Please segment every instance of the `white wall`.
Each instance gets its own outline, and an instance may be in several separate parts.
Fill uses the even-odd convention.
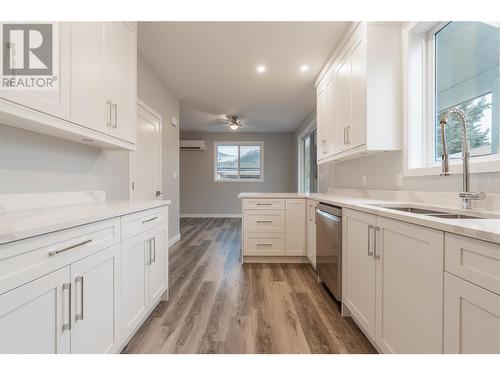
[[[163,121],[162,138],[163,168],[162,175],[162,182],[163,198],[173,201],[169,208],[169,237],[172,238],[180,234],[179,222],[179,127],[170,126],[170,119],[172,115],[179,119],[179,100],[170,90],[156,72],[149,62],[139,54],[138,57],[138,98],[162,116]],[[174,179],[174,173],[178,175]]]
[[[0,194],[59,192],[98,190],[105,190],[107,194],[107,199],[128,199],[128,153],[124,151],[106,151],[93,147],[7,126],[0,124]]]
[[[295,173],[295,139],[293,133],[218,133],[196,132],[181,132],[181,139],[202,139],[206,141],[207,147],[206,151],[182,151],[180,156],[181,188],[181,214],[227,215],[236,215],[241,214],[241,201],[236,196],[241,192],[296,192]],[[264,141],[264,182],[214,182],[213,151],[213,141]]]

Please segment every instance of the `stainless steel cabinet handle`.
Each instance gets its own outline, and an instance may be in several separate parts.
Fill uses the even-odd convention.
[[[272,243],[257,243],[256,246],[272,246]]]
[[[156,261],[156,244],[155,237],[153,237],[152,239],[151,237],[152,251],[153,255],[152,259],[152,263]]]
[[[112,106],[114,114],[114,120],[112,128],[113,126],[113,128],[117,128],[117,117],[118,113],[117,108],[118,104],[117,103],[113,103]]]
[[[157,219],[158,219],[158,217],[155,217],[145,220],[142,221],[143,224],[146,223],[153,221]]]
[[[106,102],[107,108],[107,123],[106,125],[107,127],[111,127],[112,123],[112,104],[111,100],[107,100]]]
[[[85,319],[84,318],[84,294],[83,296],[84,290],[84,280],[83,276],[79,276],[75,278],[75,288],[77,284],[80,284],[80,313],[76,315],[75,321],[76,319],[76,321]]]
[[[146,265],[151,265],[152,261],[152,252],[151,243],[151,239],[146,240],[146,241],[148,248],[148,257],[146,261]]]
[[[255,205],[260,206],[270,206],[273,204],[269,203],[258,203]]]
[[[326,140],[322,140],[322,152],[324,155],[327,151],[326,150]]]
[[[348,141],[345,143],[350,144],[351,142],[351,127],[350,125],[346,127],[347,133],[346,141]]]
[[[368,225],[368,256],[373,256],[373,250],[372,252],[370,251],[371,247],[371,241],[373,237],[372,235],[374,228],[374,226],[372,225]]]
[[[272,223],[272,220],[257,220],[257,223]]]
[[[88,239],[74,245],[69,246],[62,249],[54,250],[52,250],[48,252],[49,256],[57,255],[58,254],[84,245],[89,243],[92,242],[92,239]]]
[[[380,227],[376,227],[378,226],[374,227],[374,238],[373,255],[374,259],[380,259],[380,255],[377,252],[378,248],[377,250],[377,233],[379,233],[380,229]]]
[[[68,308],[68,319],[66,323],[64,321],[62,327],[63,331],[67,330],[71,330],[71,283],[63,283],[62,289],[63,291],[63,298],[67,289],[68,291],[68,300],[67,298],[68,304],[67,303]]]
[[[346,132],[347,128],[345,127],[344,126],[343,133],[343,140],[344,144],[347,144],[346,136]]]

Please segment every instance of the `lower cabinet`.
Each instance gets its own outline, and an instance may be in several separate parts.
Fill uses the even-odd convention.
[[[288,256],[306,256],[306,233],[305,218],[306,210],[305,199],[286,199],[285,215],[286,219],[286,249],[285,254]]]
[[[70,353],[70,336],[71,312],[69,308],[71,301],[70,267],[67,266],[10,291],[0,295],[0,353],[7,354],[32,353],[46,354],[65,353]]]
[[[451,354],[500,354],[500,295],[496,294],[448,273],[445,273],[444,290],[444,352]]]
[[[162,225],[130,238],[122,243],[122,282],[121,309],[121,322],[122,340],[126,340],[134,333],[146,316],[159,301],[167,289],[168,275],[167,229],[166,225]]]
[[[71,265],[72,295],[72,302],[71,353],[115,353],[120,344],[119,330],[120,292],[120,245],[116,245],[77,262]]]
[[[419,226],[378,217],[370,214],[344,209],[343,247],[344,271],[343,302],[359,325],[384,353],[442,353],[443,349],[442,337],[443,295],[444,237],[442,232]]]
[[[316,220],[315,215],[316,205],[316,201],[312,200],[307,200],[306,207],[306,221],[307,241],[306,250],[307,258],[315,270],[316,268]]]

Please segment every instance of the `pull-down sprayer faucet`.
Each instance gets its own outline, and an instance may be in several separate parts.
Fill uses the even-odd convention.
[[[485,198],[485,193],[481,192],[470,192],[470,177],[469,162],[470,158],[468,134],[468,126],[464,111],[456,107],[454,107],[445,113],[440,120],[441,136],[443,153],[442,154],[442,176],[450,176],[449,167],[449,161],[446,142],[445,129],[449,117],[453,115],[457,116],[461,120],[462,126],[462,150],[463,172],[463,185],[462,192],[459,193],[459,196],[462,200],[462,209],[471,209],[471,200],[479,200]]]

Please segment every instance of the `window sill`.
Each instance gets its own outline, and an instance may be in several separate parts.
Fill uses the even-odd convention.
[[[264,182],[264,181],[263,177],[262,179],[244,179],[226,180],[222,180],[214,179],[214,182],[219,183],[227,183],[225,182],[232,183],[239,183],[258,182]]]
[[[475,160],[471,158],[470,165],[470,174],[483,173],[491,173],[500,172],[500,155],[495,155],[490,157],[485,157]],[[431,176],[439,176],[441,172],[441,164],[435,164],[437,165],[415,168],[405,168],[403,174],[406,177]],[[455,159],[450,161],[450,174],[455,175],[463,173],[462,159]]]

